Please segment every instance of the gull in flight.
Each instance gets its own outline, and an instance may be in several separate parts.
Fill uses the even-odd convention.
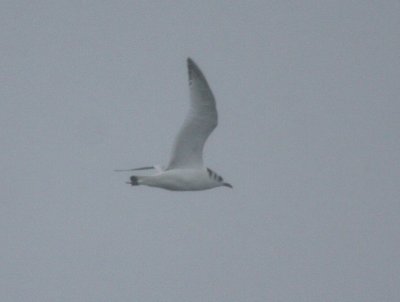
[[[158,166],[145,167],[126,170],[115,170],[118,171],[132,171],[153,169],[157,172],[153,175],[135,175],[130,177],[130,181],[126,183],[133,185],[144,185],[176,191],[187,191],[204,190],[222,186],[232,188],[232,185],[224,181],[222,177],[209,168],[203,166],[203,156],[202,156],[204,145],[211,132],[216,128],[218,121],[215,99],[205,77],[202,72],[192,59],[188,58],[187,63],[189,79],[190,95],[190,108],[185,120],[175,140],[169,164],[165,169]]]

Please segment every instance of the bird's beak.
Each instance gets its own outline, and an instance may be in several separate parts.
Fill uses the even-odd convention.
[[[229,187],[229,188],[233,189],[233,186],[231,184],[227,183],[223,183],[223,186]]]

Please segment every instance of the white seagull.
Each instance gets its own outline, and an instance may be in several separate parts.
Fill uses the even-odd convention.
[[[189,78],[190,96],[190,108],[185,120],[175,140],[169,164],[165,169],[158,166],[145,167],[126,170],[115,170],[118,171],[133,171],[140,170],[155,169],[157,173],[153,175],[131,176],[129,184],[133,186],[140,185],[144,185],[176,191],[185,191],[204,190],[222,186],[232,188],[231,184],[224,182],[223,178],[209,168],[203,166],[203,159],[202,155],[204,145],[211,132],[216,128],[218,120],[215,99],[205,77],[199,68],[192,59],[188,58],[187,62]]]

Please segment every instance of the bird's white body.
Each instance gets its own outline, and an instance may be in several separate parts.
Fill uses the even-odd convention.
[[[218,117],[215,100],[212,92],[203,74],[196,64],[189,57],[187,61],[189,76],[190,98],[190,104],[189,111],[183,124],[176,138],[173,148],[170,161],[166,169],[161,169],[155,166],[126,170],[129,171],[149,169],[154,169],[158,172],[154,175],[144,176],[131,176],[129,184],[134,185],[144,185],[177,191],[187,191],[204,190],[222,186],[232,187],[229,183],[225,183],[222,178],[210,169],[203,166],[203,159],[202,155],[205,142],[218,123]]]
[[[206,168],[200,169],[176,169],[164,171],[160,173],[154,175],[148,176],[136,176],[138,184],[150,186],[163,188],[168,190],[177,191],[190,191],[203,190],[210,189],[216,187],[221,186],[221,182],[214,178],[210,177],[210,174]]]

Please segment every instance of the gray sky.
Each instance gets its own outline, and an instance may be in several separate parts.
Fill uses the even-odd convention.
[[[0,168],[0,289],[2,301],[305,301],[400,301],[400,117],[400,1],[214,1],[4,1],[0,1],[0,82]],[[179,193],[144,187],[131,187],[123,183],[131,175],[114,173],[113,169],[167,163],[173,139],[183,120],[188,104],[186,59],[192,57],[204,71],[217,99],[220,124],[207,143],[205,156],[206,164],[234,185],[234,190],[223,188],[200,192]]]

